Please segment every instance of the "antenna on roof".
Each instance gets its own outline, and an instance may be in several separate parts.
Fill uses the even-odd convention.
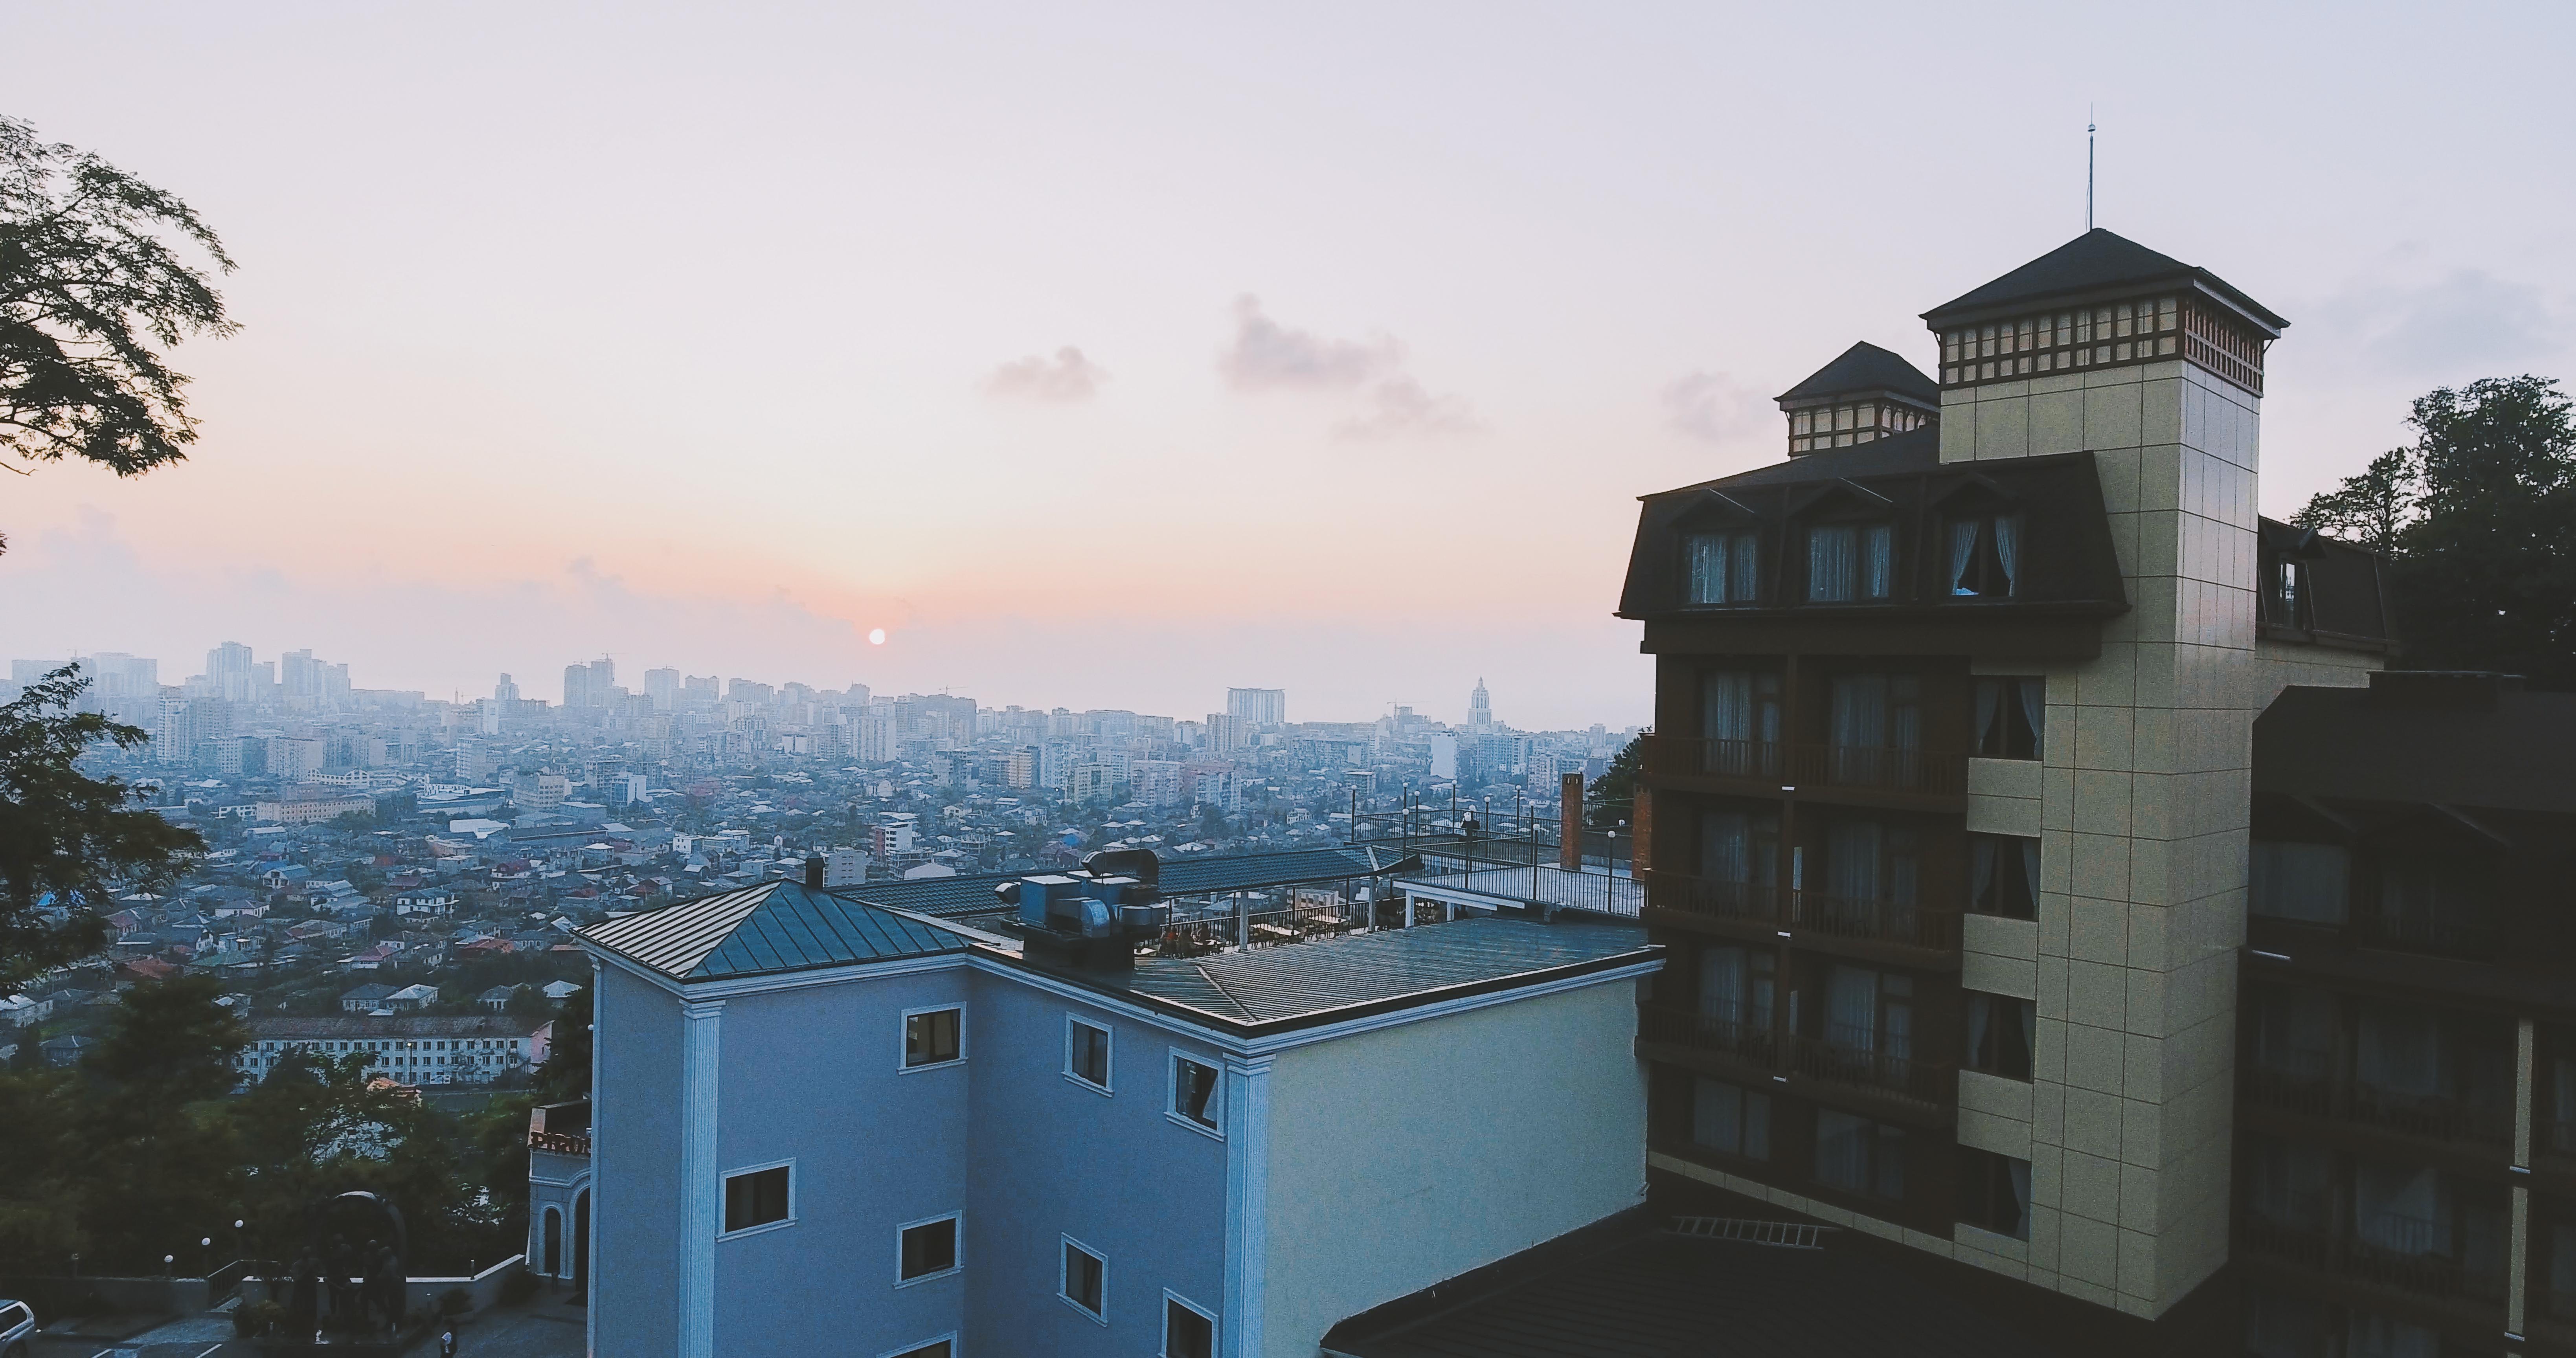
[[[2088,104],[2086,211],[2086,229],[2088,233],[2094,229],[2095,200],[2095,138],[2096,128],[2092,106]]]

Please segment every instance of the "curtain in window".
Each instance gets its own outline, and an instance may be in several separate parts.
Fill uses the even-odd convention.
[[[1949,562],[1949,574],[1953,595],[1972,596],[1978,592],[1972,575],[1976,548],[1982,525],[1978,519],[1957,520],[1951,524]]]
[[[2438,1172],[2428,1167],[2400,1166],[2364,1160],[2356,1162],[2353,1174],[2356,1234],[2364,1241],[2388,1252],[2413,1256],[2448,1253],[2448,1232],[2436,1228],[2445,1224]]]
[[[1909,910],[1918,904],[1919,860],[1915,836],[1909,828],[1899,825],[1887,833],[1887,853],[1885,871],[1886,899],[1901,908]]]
[[[1751,532],[1732,534],[1727,598],[1731,602],[1751,602],[1756,595],[1758,535]]]
[[[1744,671],[1719,671],[1708,674],[1704,681],[1703,732],[1708,740],[1739,742],[1751,739],[1753,735],[1753,675]]]
[[[2006,747],[1997,720],[2002,712],[2001,692],[2004,681],[1992,679],[1979,679],[1973,686],[1974,715],[1977,753],[2000,756]]]
[[[1879,1022],[1881,1030],[1879,1049],[1892,1060],[1901,1062],[1911,1058],[1911,978],[1890,975],[1881,977]]]
[[[2019,516],[1999,515],[1993,521],[1995,547],[2003,578],[2003,595],[2017,597],[2018,571],[2018,541],[2020,522]]]
[[[2374,1005],[2364,1009],[2359,1018],[2356,1051],[2356,1075],[2362,1084],[2387,1092],[2426,1097],[2438,1094],[2438,1031],[2431,1013],[2410,1006]]]
[[[1831,740],[1838,748],[1877,749],[1887,744],[1888,694],[1887,676],[1880,674],[1837,675],[1832,682],[1831,717]]]
[[[2349,855],[2341,845],[2255,840],[2251,847],[2249,909],[2256,915],[2340,926],[2347,921]]]
[[[1743,1021],[1746,1008],[1746,954],[1742,948],[1713,948],[1702,952],[1700,966],[1700,1012],[1704,1016],[1735,1024]]]
[[[1739,883],[1752,881],[1750,819],[1746,814],[1729,812],[1706,812],[1701,819],[1701,876],[1709,881]]]
[[[2044,759],[2044,705],[2045,691],[2044,680],[2034,679],[2015,680],[2011,685],[2015,692],[2032,737],[2031,759]]]
[[[1876,599],[1889,597],[1892,591],[1893,559],[1893,534],[1891,525],[1877,524],[1867,526],[1861,530],[1861,576],[1859,593],[1861,597]]]
[[[2351,1314],[2348,1329],[2348,1358],[2440,1358],[2442,1347],[2440,1333],[2436,1330],[2395,1320],[2378,1314],[2355,1311]]]
[[[1994,889],[1998,844],[1994,839],[1983,836],[1975,836],[1970,838],[1971,872],[1971,904],[1982,910],[1995,910],[2000,903],[1991,899],[1990,894]]]
[[[1877,1123],[1873,1127],[1875,1144],[1872,1148],[1874,1179],[1873,1189],[1881,1198],[1900,1199],[1904,1196],[1904,1134],[1901,1128]]]
[[[1882,827],[1875,821],[1844,820],[1835,822],[1828,831],[1826,894],[1846,901],[1875,901],[1882,898]]]
[[[1687,540],[1689,587],[1689,602],[1697,604],[1726,602],[1728,595],[1729,538],[1724,534],[1693,534]]]
[[[2031,1180],[2030,1161],[2006,1157],[2005,1165],[2011,1200],[2012,1213],[2006,1233],[2018,1239],[2028,1240],[2029,1236],[2029,1211]]]
[[[1854,597],[1857,538],[1856,528],[1848,525],[1820,525],[1808,529],[1809,557],[1808,597],[1811,602],[1848,601]]]
[[[1866,1119],[1826,1109],[1818,1109],[1817,1116],[1816,1173],[1819,1181],[1852,1192],[1866,1192],[1870,1185],[1869,1161],[1872,1126]]]
[[[1878,997],[1880,974],[1873,970],[1837,964],[1828,972],[1826,1039],[1830,1044],[1863,1053],[1875,1052],[1878,1044]]]
[[[2016,903],[2017,912],[2035,916],[2036,899],[2039,890],[2041,845],[2039,839],[2028,838],[2021,840],[2021,854],[2024,870],[2023,889],[2025,896]]]
[[[1967,1047],[1971,1064],[1974,1068],[1991,1070],[1996,1063],[1993,1049],[1989,1044],[1994,1035],[1994,1002],[1992,997],[1971,991],[1966,997]]]
[[[1694,1142],[1703,1147],[1731,1154],[1743,1154],[1743,1121],[1745,1093],[1740,1087],[1702,1077],[1695,1080],[1692,1130]]]

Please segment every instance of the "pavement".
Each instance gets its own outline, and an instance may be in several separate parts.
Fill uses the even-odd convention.
[[[585,1358],[586,1311],[543,1294],[527,1306],[490,1310],[456,1329],[459,1358]],[[38,1334],[29,1358],[258,1358],[257,1345],[234,1338],[230,1314],[218,1312],[165,1323],[124,1339]],[[403,1358],[439,1358],[439,1329],[434,1329]]]

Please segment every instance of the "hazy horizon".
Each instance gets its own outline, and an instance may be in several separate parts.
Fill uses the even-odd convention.
[[[0,108],[186,198],[242,262],[223,284],[243,333],[178,349],[205,432],[190,462],[132,481],[48,465],[0,496],[0,649],[17,658],[114,649],[158,658],[173,682],[223,640],[347,661],[359,686],[487,695],[499,671],[553,699],[565,664],[609,653],[630,688],[646,668],[1198,716],[1233,686],[1286,687],[1294,720],[1367,720],[1397,701],[1454,720],[1481,675],[1501,719],[1532,730],[1647,721],[1652,673],[1614,609],[1640,494],[1777,460],[1784,434],[1768,399],[1861,338],[1930,365],[1919,313],[2081,232],[2087,106],[2100,120],[2100,224],[2222,275],[2293,321],[2269,360],[2262,509],[2279,516],[2402,438],[2407,401],[2433,386],[2562,366],[2570,333],[2568,182],[2545,171],[2567,122],[2554,65],[2576,24],[2564,7],[2247,8],[1314,6],[1289,13],[868,6],[377,9],[30,3],[11,12],[21,59]]]

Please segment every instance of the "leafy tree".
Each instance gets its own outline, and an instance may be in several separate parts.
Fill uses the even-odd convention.
[[[2409,417],[2417,442],[2376,458],[2362,474],[2309,501],[2292,522],[2347,534],[2390,551],[2389,588],[2405,662],[2417,668],[2492,669],[2524,674],[2538,687],[2576,688],[2576,419],[2556,380],[2527,376],[2478,380],[2458,389],[2440,388],[2415,401]]]
[[[568,1102],[590,1098],[593,1057],[592,1030],[594,1007],[591,987],[587,986],[567,998],[554,1022],[547,1060],[538,1071],[534,1087],[540,1103]]]
[[[225,273],[235,266],[216,236],[183,201],[83,151],[39,140],[31,124],[0,116],[0,447],[28,462],[53,462],[72,455],[130,477],[183,458],[197,431],[182,394],[188,379],[167,366],[161,352],[191,334],[228,335],[237,329],[205,274],[184,261],[176,245],[194,245]]]
[[[82,1063],[78,1167],[86,1255],[105,1270],[158,1268],[164,1254],[175,1254],[194,1265],[194,1243],[230,1221],[231,1179],[240,1159],[221,1098],[237,1082],[231,1064],[247,1037],[241,1022],[216,1002],[220,987],[212,977],[186,976],[137,984],[125,992],[109,1030]]]
[[[113,900],[120,883],[151,888],[175,880],[179,853],[204,848],[199,835],[137,805],[130,789],[116,777],[91,777],[77,766],[82,753],[102,741],[128,751],[149,742],[147,731],[71,708],[89,682],[68,666],[51,672],[0,708],[0,983],[88,955],[106,941],[97,906]]]
[[[1632,820],[1637,777],[1642,765],[1642,739],[1632,738],[1613,758],[1602,776],[1595,780],[1587,792],[1587,823],[1595,829],[1614,828]]]

